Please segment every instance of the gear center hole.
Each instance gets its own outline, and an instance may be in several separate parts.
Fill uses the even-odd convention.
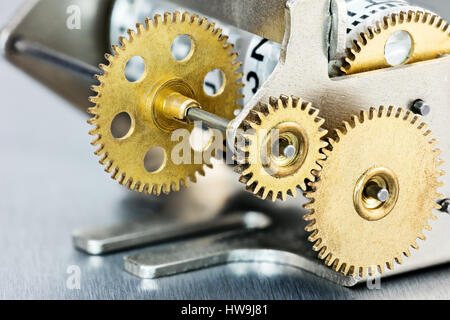
[[[266,138],[268,142],[262,145],[266,146],[268,155],[266,157],[262,152],[262,162],[266,170],[269,174],[280,178],[292,175],[302,166],[306,158],[308,147],[308,142],[306,135],[300,126],[295,123],[283,123],[272,129]]]
[[[355,188],[354,195],[354,202],[355,208],[361,217],[370,221],[377,221],[387,216],[393,209],[398,199],[399,191],[399,184],[395,175],[391,170],[384,168],[377,168],[368,171],[360,178]]]

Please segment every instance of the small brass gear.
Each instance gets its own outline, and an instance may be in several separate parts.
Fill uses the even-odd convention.
[[[210,159],[205,159],[203,152],[192,150],[188,157],[193,163],[175,163],[172,158],[172,150],[181,141],[172,138],[172,132],[178,128],[193,129],[191,125],[173,118],[165,118],[156,106],[161,92],[176,92],[196,101],[207,111],[229,120],[233,119],[235,110],[240,108],[237,103],[242,97],[239,92],[242,87],[240,80],[242,74],[237,71],[241,65],[236,60],[237,54],[233,52],[233,45],[227,43],[228,37],[221,35],[221,29],[215,29],[214,23],[208,23],[206,19],[186,13],[155,15],[154,20],[147,19],[145,25],[137,24],[137,32],[128,30],[129,39],[121,38],[121,47],[113,46],[114,55],[106,55],[109,65],[101,65],[105,75],[96,76],[100,84],[92,88],[98,95],[89,99],[97,105],[89,110],[93,117],[88,122],[95,127],[89,133],[96,137],[92,144],[100,147],[95,153],[101,157],[100,163],[107,166],[105,170],[122,184],[135,191],[158,195],[162,192],[178,191],[181,186],[186,186],[189,180],[196,183],[196,174],[204,175],[204,166],[210,166]],[[124,71],[128,62],[135,56],[141,57],[145,63],[145,71],[143,76],[135,82],[127,80]],[[191,41],[191,50],[185,59],[178,61],[172,55],[171,48],[174,41],[179,35],[187,35]],[[223,84],[218,93],[211,96],[204,92],[204,78],[212,70],[220,70],[223,76]],[[120,138],[114,137],[111,131],[111,125],[116,116],[125,113],[130,117],[131,126],[128,133]],[[164,159],[162,165],[149,173],[144,164],[148,150],[155,147],[162,148]],[[203,160],[194,162],[194,158]]]
[[[438,16],[428,13],[409,11],[408,13],[404,12],[386,17],[374,27],[370,27],[365,33],[361,33],[360,38],[353,43],[353,48],[347,49],[347,56],[344,60],[341,71],[346,74],[353,74],[391,67],[386,58],[385,53],[385,48],[387,43],[391,36],[400,31],[406,31],[411,39],[412,46],[409,55],[402,64],[407,64],[434,59],[450,53],[450,35],[449,24],[443,19]]]
[[[311,104],[294,97],[282,96],[278,99],[271,97],[269,104],[261,103],[255,107],[244,122],[245,139],[243,158],[236,167],[236,171],[241,175],[240,181],[247,185],[247,190],[264,199],[269,198],[274,202],[277,198],[285,200],[288,195],[295,196],[297,187],[306,190],[306,181],[315,179],[315,173],[321,169],[317,161],[326,157],[320,152],[321,148],[326,147],[327,143],[322,139],[328,132],[321,128],[325,120],[318,118],[319,110],[313,108]],[[286,148],[291,148],[291,155],[285,155]]]
[[[427,130],[427,126],[419,121],[419,117],[399,109],[381,107],[378,111],[372,108],[369,112],[363,111],[360,117],[355,116],[350,123],[345,123],[344,131],[336,130],[336,140],[330,140],[330,148],[324,150],[327,156],[326,161],[321,161],[323,168],[316,183],[310,184],[313,190],[306,196],[313,200],[304,207],[312,211],[303,218],[310,222],[306,230],[311,233],[309,240],[314,243],[313,249],[319,252],[319,258],[325,260],[326,265],[345,274],[364,277],[368,272],[373,275],[377,270],[382,274],[386,267],[393,270],[394,262],[402,263],[402,255],[410,257],[410,247],[418,249],[417,239],[425,240],[423,229],[432,230],[427,221],[437,218],[431,211],[441,208],[435,201],[442,197],[437,190],[444,185],[438,179],[445,173],[438,169],[444,162],[438,158],[440,150],[436,148],[437,141],[431,138],[431,131]]]

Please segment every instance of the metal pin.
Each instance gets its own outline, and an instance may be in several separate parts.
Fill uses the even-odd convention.
[[[424,116],[428,115],[431,111],[431,107],[427,104],[421,99],[417,99],[419,100],[414,101],[410,109],[413,113],[423,116]]]
[[[203,125],[209,128],[213,129],[217,129],[225,133],[226,133],[229,123],[229,121],[199,108],[192,107],[188,109],[186,116],[187,119],[193,122],[201,121]]]
[[[447,213],[450,213],[450,199],[445,199],[441,201],[440,200],[439,205],[441,205],[441,207],[440,211]]]
[[[103,74],[102,70],[96,67],[84,62],[42,45],[28,40],[20,39],[14,42],[14,49],[18,52],[32,57],[67,70],[73,73],[75,73],[92,80],[94,80],[94,76],[98,74]]]
[[[293,145],[289,145],[285,147],[283,151],[284,156],[290,159],[294,157],[296,154],[296,149]]]
[[[390,195],[389,191],[387,189],[379,187],[377,184],[374,183],[369,185],[365,188],[365,194],[370,197],[374,198],[384,203],[385,202],[389,199]]]

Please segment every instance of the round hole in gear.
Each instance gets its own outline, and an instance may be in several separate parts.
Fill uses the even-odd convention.
[[[162,147],[156,146],[157,147],[152,147],[146,154],[144,160],[144,166],[146,170],[150,173],[156,173],[164,169],[166,162],[167,157],[165,151]]]
[[[209,96],[217,96],[221,95],[224,91],[226,83],[226,79],[225,75],[223,71],[219,69],[215,69],[211,71],[205,76],[204,81],[203,88],[205,93]]]
[[[411,35],[406,31],[402,30],[398,30],[391,35],[386,42],[385,47],[385,58],[388,64],[392,66],[397,66],[406,63],[408,59],[412,54],[413,48],[413,41]]]
[[[309,146],[307,136],[302,127],[301,127],[296,123],[287,122],[278,125],[270,131],[264,139],[262,146],[266,150],[261,150],[261,161],[267,173],[276,177],[280,178],[288,176],[297,171],[303,164],[307,156]],[[290,156],[286,156],[286,149],[290,149],[294,151]]]
[[[133,132],[134,126],[134,122],[131,116],[126,112],[122,112],[116,115],[111,123],[111,133],[115,139],[125,139],[129,137]]]
[[[394,208],[398,200],[399,194],[399,182],[395,174],[390,170],[386,168],[373,168],[364,173],[360,178],[356,184],[353,197],[355,209],[361,217],[369,221],[377,221],[382,219],[388,215]],[[383,190],[387,191],[387,196],[386,201],[381,201],[367,192],[369,187],[374,186],[374,185]]]
[[[184,34],[177,37],[176,37],[174,41],[172,43],[171,50],[172,56],[176,61],[180,62],[184,62],[190,59],[190,58],[193,54],[194,50],[193,41],[188,35]]]
[[[127,63],[125,67],[124,74],[126,79],[130,82],[137,82],[143,79],[145,74],[146,66],[145,62],[143,58],[139,56],[135,56],[131,58],[130,58]]]
[[[207,128],[205,128],[200,125],[196,125],[191,132],[189,141],[192,149],[197,152],[202,152],[206,151],[211,144],[213,139],[213,136],[211,130]]]

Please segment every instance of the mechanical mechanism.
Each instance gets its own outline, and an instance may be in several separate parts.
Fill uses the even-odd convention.
[[[437,14],[404,1],[358,0],[310,0],[270,1],[262,6],[258,1],[182,0],[169,2],[156,0],[117,0],[113,4],[109,31],[112,50],[106,54],[107,63],[100,65],[93,90],[90,124],[97,155],[106,172],[128,189],[151,195],[169,194],[188,187],[219,159],[237,172],[243,188],[260,198],[280,202],[305,195],[307,228],[313,249],[328,267],[347,276],[361,278],[391,270],[419,246],[417,240],[425,240],[425,230],[431,230],[431,221],[443,214],[450,192],[444,176],[448,161],[443,161],[449,154],[448,130],[450,94],[450,25]],[[143,275],[137,258],[128,260],[128,271]],[[229,260],[243,260],[243,251],[227,256]],[[228,259],[207,257],[205,264]],[[17,49],[31,53],[23,41]],[[289,243],[291,255],[296,244]],[[214,169],[206,172],[214,179]],[[297,202],[299,219],[302,205]],[[428,265],[438,263],[430,257]],[[190,269],[182,262],[181,270]]]
[[[342,110],[335,109],[318,119],[320,108],[295,96],[286,88],[279,99],[272,97],[267,101],[261,100],[254,107],[251,99],[248,115],[239,127],[245,133],[238,133],[233,138],[243,141],[241,148],[234,142],[228,146],[237,161],[236,169],[247,189],[263,199],[285,200],[288,195],[296,197],[298,188],[306,193],[309,185],[313,190],[306,195],[314,200],[305,207],[312,210],[304,219],[312,221],[306,229],[312,233],[309,238],[324,263],[345,274],[365,276],[368,269],[371,274],[394,266],[393,261],[402,262],[402,255],[410,256],[409,247],[417,248],[416,238],[425,239],[422,229],[429,229],[428,220],[436,217],[431,211],[442,208],[436,202],[443,197],[437,190],[443,184],[437,180],[444,173],[437,168],[443,163],[436,158],[440,152],[420,119],[409,111],[394,107],[374,109],[352,117],[350,122],[345,122],[344,129],[332,131],[334,124],[326,121]],[[173,132],[181,128],[192,129],[193,121],[201,121],[206,127],[228,133],[240,100],[240,64],[235,61],[237,57],[223,32],[205,18],[175,11],[137,25],[137,31],[128,30],[128,38],[121,37],[119,46],[113,45],[114,55],[107,55],[108,66],[100,66],[105,73],[99,76],[100,85],[93,88],[99,94],[91,99],[97,106],[89,110],[94,116],[90,121],[95,127],[91,132],[96,138],[93,144],[100,147],[96,152],[112,177],[134,191],[159,194],[177,191],[190,180],[196,182],[196,173],[204,175],[203,165],[211,165],[210,158],[218,153],[207,149],[218,144],[210,143],[201,151],[191,150],[187,157],[203,159],[199,164],[176,164],[171,157],[178,141],[173,139]],[[346,74],[355,74],[436,59],[450,53],[450,37],[447,23],[441,18],[422,9],[409,7],[405,1],[378,2],[361,0],[347,2],[348,23],[345,58],[329,61],[332,68]],[[241,46],[240,51],[249,51],[258,72],[248,73],[246,79],[255,78],[256,83],[266,80],[272,69],[257,52],[268,40],[263,40],[251,51],[251,45]],[[115,118],[125,113],[129,118],[129,129],[121,136],[114,136],[111,128]],[[134,68],[143,75],[130,81],[124,70],[134,56],[142,57],[141,66]],[[150,170],[147,163],[153,148],[161,148],[163,160]],[[301,74],[293,74],[288,77],[293,86],[303,80]],[[187,36],[181,49],[174,49],[176,39],[183,35]],[[234,28],[228,28],[237,44],[243,36]],[[215,91],[209,94],[202,86],[209,82]],[[220,70],[215,77],[204,79],[211,70]],[[150,3],[141,0],[138,5],[144,6]],[[275,51],[276,45],[268,43]]]

